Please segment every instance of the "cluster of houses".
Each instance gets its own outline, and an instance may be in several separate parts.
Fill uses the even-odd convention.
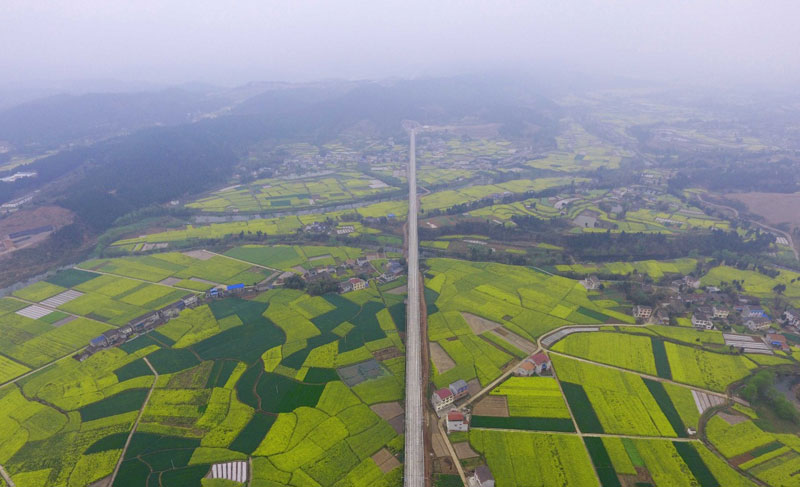
[[[349,259],[338,265],[331,265],[308,269],[303,272],[302,277],[307,283],[328,280],[337,280],[344,276],[354,274],[369,275],[374,274],[375,270],[367,257],[360,257],[356,259]],[[386,270],[378,278],[379,283],[393,282],[404,274],[406,268],[397,260],[391,260],[386,265]],[[368,281],[357,277],[352,277],[339,282],[339,293],[345,293],[360,290],[370,286]],[[282,286],[288,278],[296,274],[291,271],[286,271],[275,280],[274,285]]]
[[[708,330],[719,328],[727,329],[731,325],[736,324],[742,326],[751,332],[765,332],[772,328],[783,327],[800,334],[800,310],[790,307],[772,317],[761,307],[759,298],[745,295],[724,293],[717,287],[707,286],[700,290],[700,279],[692,276],[685,276],[670,282],[669,288],[672,292],[668,298],[656,306],[635,305],[632,309],[632,315],[638,322],[669,325],[672,317],[689,316],[693,328]],[[588,290],[602,289],[603,285],[596,275],[590,275],[579,282]],[[644,283],[641,289],[646,293],[655,291],[652,285]]]
[[[239,296],[266,291],[270,286],[263,282],[255,285],[245,285],[241,283],[225,286],[219,286],[209,290],[202,296],[192,293],[186,295],[179,300],[160,309],[141,316],[118,328],[107,331],[91,340],[89,344],[84,350],[72,357],[79,361],[83,361],[98,351],[117,346],[148,332],[166,323],[172,318],[178,316],[183,309],[193,308],[210,300],[219,299],[232,296]]]
[[[469,395],[468,386],[467,382],[462,379],[460,379],[448,385],[449,387],[436,390],[432,395],[431,399],[434,410],[438,413],[446,409],[456,401]]]
[[[107,331],[92,340],[84,350],[72,357],[81,362],[85,360],[98,351],[120,345],[131,339],[148,332],[164,324],[174,317],[180,314],[183,309],[197,306],[199,302],[198,296],[194,294],[188,294],[179,300],[160,309],[142,316],[118,328]]]

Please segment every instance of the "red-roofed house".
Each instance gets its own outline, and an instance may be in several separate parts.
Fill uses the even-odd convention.
[[[434,392],[432,396],[432,403],[434,408],[437,412],[442,410],[454,402],[454,396],[449,388],[442,388]]]
[[[365,289],[367,284],[365,280],[358,278],[353,278],[349,279],[350,284],[351,284],[354,291],[358,290]]]
[[[456,410],[451,410],[447,415],[447,422],[446,420],[447,432],[449,434],[455,431],[468,431],[469,425],[464,414]]]
[[[518,376],[525,376],[523,377],[531,376],[535,374],[540,374],[548,370],[551,366],[550,360],[546,354],[542,353],[538,353],[527,358],[515,369],[514,374]]]
[[[540,374],[550,369],[551,365],[551,362],[548,356],[544,353],[539,353],[529,357],[536,367],[536,373]]]
[[[518,376],[527,377],[531,376],[535,374],[536,367],[534,363],[528,360],[524,360],[515,370],[514,375]]]

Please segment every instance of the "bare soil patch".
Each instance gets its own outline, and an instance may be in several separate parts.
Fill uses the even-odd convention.
[[[469,397],[470,396],[474,396],[480,392],[481,388],[480,382],[479,382],[477,378],[473,379],[472,379],[467,382],[468,386]]]
[[[10,234],[49,225],[53,225],[56,229],[71,223],[74,219],[74,214],[69,210],[56,206],[44,206],[30,210],[23,210],[15,212],[4,218],[0,219],[0,236],[4,236]]]
[[[507,399],[505,396],[491,395],[487,395],[476,404],[473,410],[473,415],[500,417],[509,417]]]
[[[384,403],[374,404],[369,407],[384,420],[389,420],[403,414],[404,411],[402,407],[399,402],[390,402]]]
[[[431,433],[432,439],[432,445],[435,457],[449,457],[449,453],[442,437],[437,430]]]
[[[213,253],[203,250],[194,250],[190,251],[183,252],[183,254],[196,259],[205,261],[210,259],[215,256]]]
[[[173,277],[169,277],[159,282],[158,284],[169,286],[172,286],[176,284],[182,280],[179,278]]]
[[[387,294],[393,294],[397,295],[406,294],[407,292],[407,285],[403,285],[398,287],[388,290],[390,291],[386,291]]]
[[[308,260],[311,261],[315,261],[324,259],[331,258],[331,255],[329,254],[323,254],[325,255],[321,255],[309,258]]]
[[[749,211],[763,217],[770,223],[776,225],[782,223],[787,223],[794,227],[800,227],[800,197],[800,193],[754,193],[732,193],[723,195],[727,198],[739,201],[745,204]]]
[[[385,447],[371,457],[382,471],[384,473],[388,472],[401,465],[400,463]]]
[[[735,425],[749,420],[750,419],[742,415],[734,414],[727,413],[723,411],[716,413],[730,425]]]
[[[480,456],[470,447],[469,442],[461,442],[453,445],[456,454],[459,459],[466,459]]]
[[[436,342],[430,343],[431,356],[437,371],[441,374],[455,367],[456,364],[443,348]]]
[[[397,434],[404,434],[405,418],[404,414],[395,417],[388,421],[393,428]]]
[[[477,335],[479,335],[485,332],[493,330],[501,326],[500,324],[467,312],[462,312],[461,314],[467,322],[473,332]]]
[[[392,346],[387,348],[382,349],[372,352],[374,358],[379,361],[382,361],[402,356],[402,354],[396,347]]]
[[[517,348],[529,354],[533,353],[538,348],[535,344],[524,338],[504,328],[500,327],[493,330],[490,332],[501,338]]]

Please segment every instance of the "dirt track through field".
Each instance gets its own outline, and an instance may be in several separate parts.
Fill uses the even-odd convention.
[[[139,411],[139,413],[126,441],[114,470],[107,485],[113,485],[122,463],[133,436],[137,430],[139,422],[157,384],[159,375],[146,357],[143,357],[143,360],[153,373],[154,377],[152,385],[146,397],[144,402]]]

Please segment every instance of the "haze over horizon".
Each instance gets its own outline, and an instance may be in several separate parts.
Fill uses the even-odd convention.
[[[125,4],[95,0],[66,4],[38,1],[6,0],[0,20],[0,67],[5,74],[0,86],[55,85],[66,80],[115,80],[163,85],[197,82],[232,86],[256,80],[306,81],[335,78],[349,79],[434,76],[499,69],[527,71],[546,68],[639,79],[725,85],[734,84],[788,86],[800,79],[800,31],[796,27],[800,3],[787,1],[759,2],[640,2],[625,0],[609,2],[503,3],[442,1],[431,4],[421,1],[381,3],[351,0],[328,3],[248,0],[236,3],[144,0]]]

